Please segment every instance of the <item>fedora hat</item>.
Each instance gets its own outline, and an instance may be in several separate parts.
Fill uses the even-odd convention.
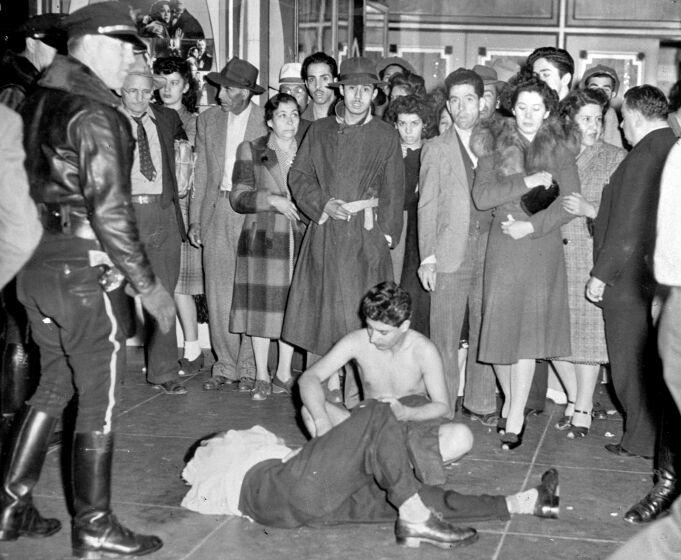
[[[408,61],[400,57],[394,56],[390,57],[383,58],[377,62],[376,67],[377,72],[379,76],[390,66],[395,65],[401,67],[405,71],[410,73],[417,74],[414,68]]]
[[[291,83],[302,84],[304,83],[301,73],[302,67],[301,63],[294,62],[292,63],[287,63],[283,64],[280,70],[279,77],[279,84],[287,83]]]
[[[155,90],[165,86],[166,82],[166,78],[162,76],[153,74],[145,59],[143,54],[135,54],[135,60],[133,64],[129,69],[126,76],[140,76],[145,77],[151,80],[153,84],[153,89]]]
[[[257,95],[262,94],[266,89],[256,84],[259,72],[257,68],[247,61],[234,57],[226,63],[225,67],[219,72],[211,72],[206,75],[205,79],[217,86],[229,86],[239,88],[247,89]]]
[[[371,85],[382,86],[387,84],[378,78],[375,62],[365,57],[353,57],[346,59],[341,63],[338,81],[328,84],[328,87],[334,88],[343,85]]]
[[[499,80],[503,82],[507,82],[520,71],[520,65],[516,62],[509,58],[503,57],[494,60],[491,67],[494,69]]]
[[[494,85],[498,92],[506,83],[502,80],[498,79],[497,73],[495,69],[491,67],[479,64],[474,66],[472,70],[482,79],[485,86],[490,85]]]

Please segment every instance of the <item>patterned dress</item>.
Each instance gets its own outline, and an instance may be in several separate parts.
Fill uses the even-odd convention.
[[[585,298],[585,286],[593,266],[593,241],[585,217],[579,217],[562,226],[561,230],[568,282],[568,298],[572,351],[570,357],[560,358],[573,363],[590,364],[599,364],[609,362],[604,332],[604,323],[602,310]],[[584,198],[598,210],[603,188],[626,154],[624,150],[604,142],[600,142],[595,145],[584,149],[576,160],[581,186],[581,191]]]
[[[193,295],[204,294],[204,284],[202,264],[202,249],[194,247],[188,240],[181,244],[181,258],[180,271],[177,284],[174,293]],[[183,124],[184,129],[190,142],[194,145],[196,133],[196,126],[197,114],[189,112],[183,105],[178,113]],[[191,192],[184,197],[180,199],[179,203],[186,229],[189,225],[189,218],[188,213],[189,201],[192,194]]]

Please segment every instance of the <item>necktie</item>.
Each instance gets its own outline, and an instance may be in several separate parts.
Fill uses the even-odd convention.
[[[156,171],[151,156],[147,134],[142,122],[143,115],[139,117],[132,117],[137,123],[137,136],[140,166],[140,170],[143,176],[150,181],[154,181],[156,177]]]

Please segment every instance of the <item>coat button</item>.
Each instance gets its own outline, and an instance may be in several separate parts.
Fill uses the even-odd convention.
[[[562,241],[564,245],[568,245],[569,244],[569,240],[565,238]]]

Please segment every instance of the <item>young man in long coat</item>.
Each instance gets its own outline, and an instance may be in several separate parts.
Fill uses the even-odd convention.
[[[336,106],[336,116],[315,121],[310,127],[290,171],[289,184],[296,204],[311,220],[303,240],[293,277],[284,323],[282,338],[314,354],[323,355],[344,335],[361,326],[358,303],[370,287],[393,276],[389,249],[398,242],[402,227],[402,210],[404,186],[404,167],[398,133],[393,127],[371,115],[371,105],[380,84],[374,64],[366,58],[349,58],[342,64],[339,81],[335,84],[345,99]]]

